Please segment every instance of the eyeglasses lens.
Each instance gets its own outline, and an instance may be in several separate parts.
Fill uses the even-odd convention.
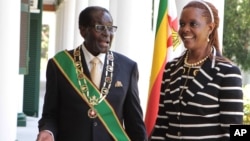
[[[95,25],[95,28],[97,32],[104,32],[105,30],[109,30],[108,31],[113,33],[114,32],[116,31],[117,27],[118,26],[109,26],[99,25]]]

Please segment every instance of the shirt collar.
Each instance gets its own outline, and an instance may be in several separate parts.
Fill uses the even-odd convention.
[[[95,56],[92,55],[86,48],[84,44],[83,43],[82,48],[83,52],[87,63],[89,64],[90,62]],[[101,62],[103,66],[105,59],[105,57],[106,53],[101,53],[97,56],[96,56]]]

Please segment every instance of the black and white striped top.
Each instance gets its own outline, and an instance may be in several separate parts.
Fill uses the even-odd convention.
[[[238,67],[227,62],[217,61],[216,62],[213,68],[211,59],[207,59],[200,68],[191,68],[189,74],[187,74],[188,68],[183,66],[183,56],[168,63],[165,68],[161,89],[159,109],[158,115],[154,129],[150,138],[153,141],[178,140],[187,140],[191,141],[198,140],[206,141],[229,140],[229,126],[232,124],[242,124],[243,120],[243,101],[242,82],[241,73]]]

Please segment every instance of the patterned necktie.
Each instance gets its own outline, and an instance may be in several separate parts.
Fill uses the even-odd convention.
[[[96,57],[92,59],[91,62],[92,66],[90,74],[91,74],[91,78],[94,83],[97,87],[98,88],[99,88],[101,76],[101,74],[98,68],[99,66],[100,60]]]

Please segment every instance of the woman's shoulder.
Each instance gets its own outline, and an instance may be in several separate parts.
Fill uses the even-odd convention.
[[[170,67],[171,66],[179,66],[183,61],[184,55],[177,57],[169,61],[167,61],[166,65]]]
[[[217,70],[218,68],[220,72],[229,73],[234,73],[241,74],[241,71],[238,65],[233,62],[229,60],[224,58],[225,59],[217,60],[216,63],[215,67]]]

